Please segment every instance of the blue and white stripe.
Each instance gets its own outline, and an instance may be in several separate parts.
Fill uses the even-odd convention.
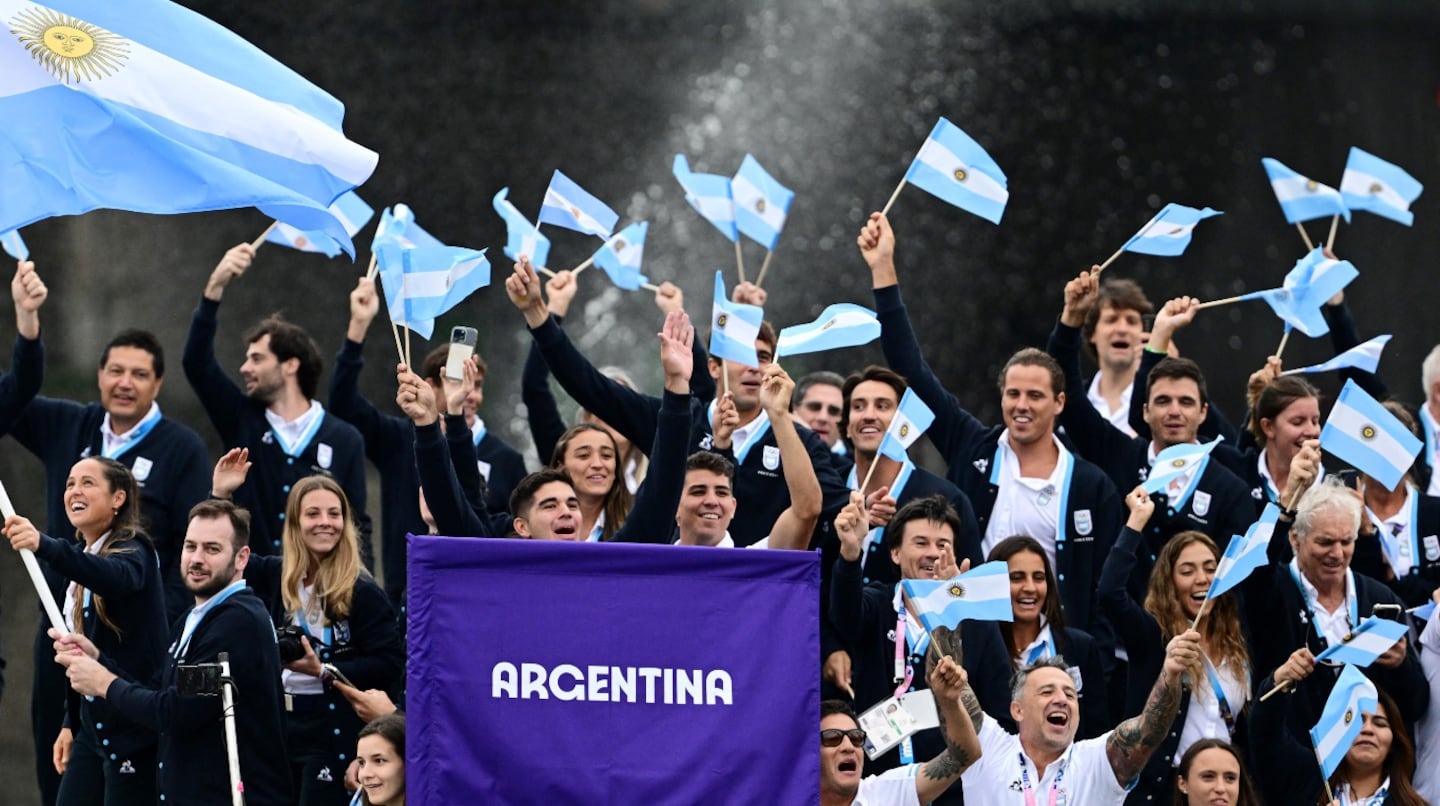
[[[905,180],[951,204],[998,224],[1008,201],[1007,178],[998,165],[979,144],[953,123],[942,117],[929,135],[906,173]]]
[[[1326,421],[1320,437],[1320,447],[1343,460],[1390,490],[1394,490],[1412,465],[1424,445],[1399,420],[1352,380],[1347,380]]]
[[[1346,206],[1339,191],[1296,172],[1274,158],[1263,158],[1262,163],[1270,180],[1271,185],[1288,223],[1295,223],[1338,215],[1350,221],[1350,211]]]

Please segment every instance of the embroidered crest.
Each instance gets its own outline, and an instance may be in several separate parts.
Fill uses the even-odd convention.
[[[1077,692],[1083,691],[1083,677],[1079,666],[1068,666],[1066,671],[1069,675],[1075,684]]]
[[[126,759],[119,768],[118,773],[121,774],[135,774],[136,771],[130,759]]]
[[[333,462],[333,451],[332,447],[325,443],[319,443],[317,447],[317,461],[321,468],[329,470]]]
[[[701,450],[711,450],[713,446],[713,435],[707,434],[699,441],[698,448]]]
[[[779,468],[781,459],[780,450],[777,446],[763,446],[762,457],[762,464],[768,470],[774,471]]]
[[[1197,516],[1205,516],[1208,512],[1212,498],[1211,494],[1201,491],[1196,491],[1192,500],[1192,509]]]
[[[1079,509],[1074,514],[1074,526],[1078,535],[1087,536],[1091,534],[1093,530],[1093,523],[1091,510],[1087,509]]]
[[[1425,559],[1432,562],[1440,559],[1440,538],[1435,535],[1422,537],[1422,543],[1424,551]]]
[[[272,431],[267,430],[262,436],[261,439],[262,443],[268,445],[274,443],[274,437]]]
[[[144,457],[137,457],[132,467],[132,474],[137,481],[145,481],[148,477],[153,467],[152,461]]]
[[[976,459],[972,464],[982,475],[988,471],[989,460],[985,458]]]
[[[335,644],[344,644],[349,642],[351,637],[348,619],[337,622],[333,626],[333,636]]]
[[[1264,496],[1262,488],[1256,487],[1251,490],[1252,497],[1256,500],[1263,500]]]
[[[317,780],[327,782],[333,782],[333,777],[329,767],[326,766],[321,768],[315,779]]]

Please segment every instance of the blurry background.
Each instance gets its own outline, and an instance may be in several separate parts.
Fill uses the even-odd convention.
[[[1157,305],[1180,293],[1211,299],[1275,285],[1305,250],[1296,231],[1285,223],[1259,162],[1269,155],[1322,182],[1337,185],[1351,144],[1403,166],[1432,189],[1416,203],[1413,230],[1363,212],[1339,232],[1335,250],[1362,271],[1347,294],[1364,337],[1393,332],[1381,369],[1397,396],[1420,399],[1419,362],[1437,340],[1432,257],[1439,242],[1440,3],[1289,0],[1220,0],[1199,11],[1179,0],[1047,2],[950,0],[612,0],[608,3],[327,0],[273,5],[205,1],[186,4],[236,31],[345,102],[347,135],[381,154],[379,169],[359,192],[373,207],[408,202],[425,228],[450,244],[491,248],[494,282],[436,324],[440,338],[456,323],[476,326],[490,371],[482,413],[491,429],[535,460],[519,402],[518,374],[530,338],[504,294],[504,229],[490,202],[500,187],[533,220],[552,171],[558,167],[629,220],[651,221],[644,270],[653,282],[679,283],[693,319],[708,322],[711,276],[718,267],[735,283],[733,246],[687,205],[669,170],[675,153],[686,153],[694,170],[731,175],[748,151],[797,195],[767,277],[767,317],[781,326],[808,321],[834,301],[872,305],[869,275],[853,241],[866,215],[882,206],[938,116],[945,115],[984,145],[1009,176],[1010,202],[998,227],[911,188],[891,210],[902,285],[927,357],[951,390],[983,420],[999,419],[993,374],[1015,348],[1042,345],[1060,307],[1064,280],[1111,254],[1166,201],[1226,212],[1202,224],[1182,258],[1122,255],[1106,273],[1138,279]],[[151,327],[170,351],[161,406],[221,449],[178,366],[189,318],[209,271],[228,247],[256,237],[269,222],[254,209],[169,217],[102,212],[34,224],[23,232],[52,294],[41,316],[49,356],[44,395],[95,400],[95,363],[104,340],[124,326]],[[372,225],[358,237],[359,266],[269,245],[224,298],[217,351],[223,364],[239,368],[247,325],[277,309],[309,329],[330,361],[345,333],[348,293],[365,264]],[[0,715],[0,773],[6,805],[33,803],[29,722],[30,649],[37,607],[17,556],[0,551],[0,638],[8,665]],[[661,320],[648,293],[619,291],[598,271],[586,272],[566,329],[596,363],[624,365],[649,392],[660,388],[652,340]],[[1207,369],[1213,397],[1238,418],[1246,377],[1280,341],[1281,325],[1261,302],[1205,310],[1178,343]],[[22,514],[42,512],[41,465],[12,439],[0,440],[0,473]],[[393,411],[393,346],[381,322],[372,329],[362,389],[385,410]],[[846,372],[880,359],[879,346],[786,360],[792,375],[823,368]],[[575,266],[598,247],[599,240],[551,227],[551,267]],[[1328,342],[1295,335],[1284,353],[1289,367],[1329,358]],[[754,280],[764,249],[745,243],[748,276]],[[8,351],[14,321],[0,315],[0,354]],[[1310,228],[1322,240],[1328,220]]]

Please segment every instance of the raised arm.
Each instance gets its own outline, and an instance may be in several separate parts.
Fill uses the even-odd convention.
[[[214,343],[218,327],[218,308],[225,288],[235,279],[243,275],[253,261],[255,252],[251,244],[243,243],[229,249],[208,278],[202,299],[193,316],[182,358],[182,366],[186,376],[224,442],[234,443],[238,427],[238,413],[247,400],[245,394],[228,376],[215,358]]]
[[[567,427],[549,385],[550,373],[537,341],[532,340],[522,372],[521,385],[522,401],[525,405],[527,420],[541,466],[548,466],[555,447]],[[562,270],[546,283],[546,308],[557,326],[565,319],[578,287],[575,276],[570,270]]]
[[[440,428],[433,388],[402,363],[397,368],[397,403],[411,419],[415,429],[415,457],[422,491],[439,533],[454,536],[492,537],[493,529],[471,509],[451,462],[448,446]]]
[[[796,384],[777,362],[764,366],[760,392],[760,401],[766,412],[780,450],[782,470],[790,497],[790,506],[780,514],[770,531],[769,548],[803,550],[807,549],[823,506],[822,490],[810,456],[787,410]]]
[[[1128,585],[1137,561],[1137,554],[1143,542],[1143,529],[1154,511],[1155,503],[1143,489],[1137,486],[1124,498],[1130,514],[1111,551],[1106,555],[1097,588],[1097,598],[1102,612],[1112,625],[1126,649],[1135,657],[1138,650],[1151,640],[1159,644],[1160,634],[1156,620],[1132,597]]]
[[[383,424],[385,417],[359,390],[359,377],[364,365],[363,348],[368,328],[379,313],[379,299],[373,278],[361,277],[349,296],[350,315],[345,341],[337,355],[329,386],[328,404],[330,411],[356,428],[365,440],[366,452],[371,461],[382,467],[393,458],[395,446],[385,444]]]
[[[17,335],[10,374],[0,375],[0,434],[6,433],[28,404],[38,393],[43,381],[43,348],[39,342],[40,328],[38,312],[48,295],[48,290],[30,261],[19,261],[11,286],[16,315]]]
[[[624,525],[612,538],[618,542],[668,543],[674,528],[676,514],[683,493],[690,421],[690,377],[694,369],[694,355],[691,348],[696,335],[686,313],[677,310],[669,314],[659,334],[661,363],[665,379],[665,392],[658,418],[655,440],[651,452],[651,471],[642,485]]]
[[[967,673],[961,664],[960,658],[947,655],[931,665],[931,661],[927,658],[929,686],[936,702],[940,728],[945,739],[946,750],[923,764],[915,779],[918,799],[922,803],[932,803],[960,778],[961,774],[981,756],[982,751],[976,725],[961,702],[966,693],[973,702],[975,696],[970,692]],[[956,640],[954,650],[958,656],[961,648]]]
[[[1188,630],[1169,642],[1163,667],[1141,714],[1123,722],[1114,729],[1106,743],[1107,756],[1117,781],[1124,787],[1135,780],[1169,731],[1177,713],[1182,690],[1182,674],[1200,663],[1201,653],[1199,632]]]
[[[1098,464],[1115,478],[1111,457],[1118,453],[1128,453],[1131,437],[1112,425],[1093,405],[1085,393],[1081,367],[1081,330],[1088,312],[1093,307],[1099,291],[1098,266],[1082,273],[1067,283],[1064,292],[1064,308],[1045,348],[1064,370],[1067,389],[1072,390],[1060,415],[1060,422],[1078,452],[1085,458]]]

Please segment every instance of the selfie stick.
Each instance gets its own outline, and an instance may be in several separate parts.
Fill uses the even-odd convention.
[[[234,689],[227,652],[222,652],[217,655],[221,670],[221,688],[222,708],[225,730],[225,738],[228,761],[232,806],[244,806],[244,787],[240,772],[234,705]]]
[[[66,626],[61,612],[40,568],[38,561],[30,549],[19,549],[21,559],[43,604],[46,613],[54,629],[61,635],[71,631]],[[2,482],[0,482],[0,512],[6,520],[17,515]]]

